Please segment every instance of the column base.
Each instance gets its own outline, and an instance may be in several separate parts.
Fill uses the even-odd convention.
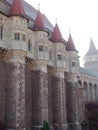
[[[34,126],[33,125],[32,130],[41,130],[41,126],[42,128],[41,124],[40,126]],[[54,127],[53,126],[49,126],[50,128],[50,130],[54,130]]]
[[[78,123],[69,123],[68,128],[68,130],[82,130],[81,124],[77,122]]]
[[[69,130],[66,128],[68,128],[67,124],[61,125],[63,124],[54,124],[53,126],[54,130]]]

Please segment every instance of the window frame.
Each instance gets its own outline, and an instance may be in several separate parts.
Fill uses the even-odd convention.
[[[15,41],[19,41],[20,39],[20,33],[14,33],[14,39]]]

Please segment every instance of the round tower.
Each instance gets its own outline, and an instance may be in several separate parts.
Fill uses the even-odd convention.
[[[8,31],[8,40],[6,45],[8,49],[7,53],[4,58],[6,63],[7,82],[6,100],[6,104],[5,117],[6,125],[7,129],[13,129],[11,130],[21,129],[25,129],[25,64],[26,46],[26,32],[25,32],[27,25],[27,20],[25,17],[25,12],[23,8],[23,1],[21,0],[13,0],[13,2],[10,8],[9,13],[9,17],[8,22],[9,26]]]
[[[95,46],[93,41],[91,37],[90,41],[90,45],[88,50],[85,56],[84,57],[84,67],[87,69],[98,72],[98,51]]]
[[[69,52],[68,57],[69,55],[69,59],[70,59],[68,64],[69,68],[68,67],[69,72],[76,74],[79,73],[79,59],[78,52],[75,47],[71,34],[69,34],[68,41],[66,47],[67,51]]]

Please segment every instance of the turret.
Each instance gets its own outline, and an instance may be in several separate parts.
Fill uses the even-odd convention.
[[[90,45],[88,50],[85,56],[84,57],[84,67],[88,69],[93,71],[97,71],[98,73],[98,51],[95,46],[93,41],[91,37],[90,41]]]
[[[65,53],[65,45],[66,43],[62,36],[62,35],[59,28],[57,24],[56,24],[52,33],[51,40],[53,43],[56,49],[55,50],[55,61],[56,67],[62,68],[66,68],[66,62],[68,62],[64,59],[66,59],[65,56],[66,58]]]
[[[25,30],[27,29],[27,20],[23,6],[23,0],[13,0],[13,2],[10,8],[8,16],[9,16],[9,20],[8,22],[9,26],[8,29],[9,27],[8,31],[9,29],[8,35],[9,41],[8,48],[11,49],[19,49],[26,50],[27,34]]]
[[[45,27],[43,20],[42,14],[41,14],[40,10],[38,10],[36,18],[34,24],[33,31],[34,29],[34,34],[36,41],[36,45],[37,51],[35,52],[36,58],[36,59],[43,60],[48,60],[48,43],[47,45],[48,32]]]
[[[69,53],[69,59],[70,59],[69,63],[68,67],[69,65],[69,71],[73,73],[78,73],[79,71],[79,64],[78,53],[77,55],[78,52],[75,47],[71,34],[70,32],[68,39],[68,41],[66,47],[66,48]]]

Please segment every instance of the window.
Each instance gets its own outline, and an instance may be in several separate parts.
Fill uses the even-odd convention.
[[[43,46],[41,44],[39,47],[39,51],[42,52],[43,52]]]
[[[28,51],[31,51],[31,40],[29,38],[28,43]]]
[[[3,26],[1,24],[0,29],[0,39],[3,40]]]
[[[72,62],[72,67],[75,67],[75,62]]]
[[[22,41],[24,41],[25,43],[26,39],[26,37],[23,33],[22,37]]]
[[[15,40],[20,40],[20,34],[19,33],[15,33]]]
[[[62,60],[62,55],[58,55],[58,60]]]

